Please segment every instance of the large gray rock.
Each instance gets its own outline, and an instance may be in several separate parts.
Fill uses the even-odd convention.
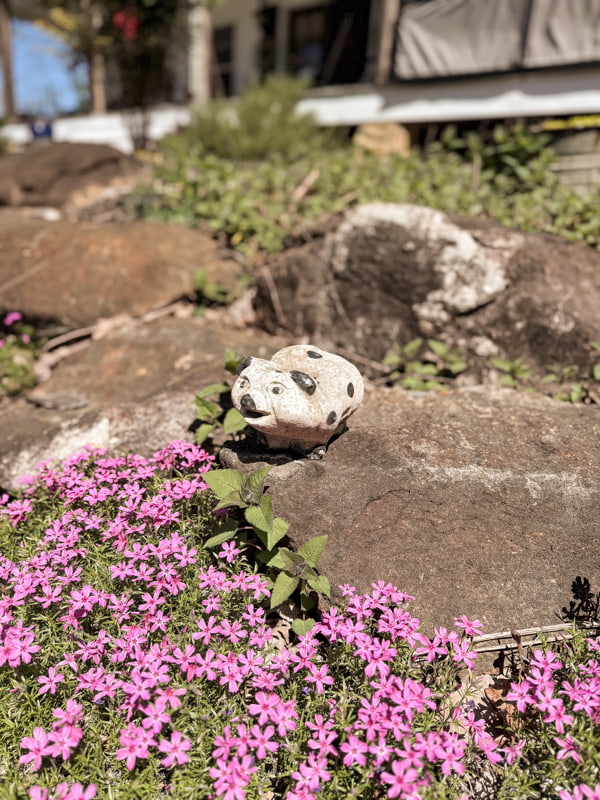
[[[452,623],[452,617],[463,614],[481,620],[487,632],[557,623],[557,615],[571,598],[571,582],[578,576],[588,577],[596,591],[600,590],[600,412],[596,407],[574,406],[511,390],[477,388],[421,395],[396,389],[380,390],[369,398],[350,421],[350,429],[331,444],[323,461],[295,461],[273,470],[270,486],[275,512],[290,523],[290,538],[296,547],[315,535],[327,534],[328,541],[319,567],[335,587],[347,582],[364,592],[374,580],[390,581],[416,598],[413,611],[427,627]],[[235,444],[224,458],[229,467],[256,457]]]
[[[589,367],[593,356],[589,342],[600,340],[600,253],[588,247],[548,235],[525,234],[483,219],[450,216],[432,209],[408,205],[373,204],[358,207],[329,222],[328,232],[305,245],[277,256],[269,271],[257,277],[256,313],[263,326],[271,332],[284,330],[323,347],[380,361],[395,340],[404,345],[417,336],[434,338],[465,348],[473,377],[482,378],[490,368],[490,356],[519,359],[542,371],[555,364]]]
[[[230,291],[236,287],[241,269],[235,261],[222,259],[215,240],[200,231],[173,224],[140,221],[128,223],[96,225],[89,223],[49,222],[5,212],[0,218],[0,310],[19,310],[29,319],[55,322],[66,329],[92,325],[100,318],[107,318],[124,313],[135,317],[184,297],[195,295],[195,274],[202,269],[211,282],[218,282]]]
[[[48,380],[41,383],[25,398],[5,402],[0,408],[0,486],[6,489],[17,488],[21,475],[35,472],[36,464],[44,460],[57,461],[77,452],[86,446],[105,447],[114,452],[130,451],[147,455],[174,439],[193,439],[192,427],[195,419],[194,395],[208,385],[232,378],[224,369],[224,353],[227,348],[268,358],[285,342],[263,335],[233,330],[197,319],[163,318],[147,324],[123,321],[100,339],[80,343],[54,367]]]

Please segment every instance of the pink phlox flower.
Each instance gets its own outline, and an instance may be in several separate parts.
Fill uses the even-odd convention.
[[[510,766],[512,765],[521,758],[522,751],[524,748],[526,743],[525,740],[520,740],[512,745],[507,746],[502,749],[505,755],[506,763]]]
[[[16,311],[8,312],[4,318],[4,326],[9,327],[16,322],[22,320],[23,316],[21,312]]]
[[[582,758],[579,753],[580,745],[569,733],[564,738],[558,737],[553,737],[555,742],[559,745],[559,749],[556,754],[557,759],[562,760],[570,758],[578,764],[582,764]]]
[[[169,714],[165,712],[166,704],[166,700],[162,699],[156,699],[154,703],[150,703],[141,707],[141,712],[144,716],[142,722],[142,726],[152,731],[152,733],[159,733],[162,729],[163,725],[169,722],[170,718]]]
[[[502,756],[498,750],[498,745],[491,735],[484,731],[480,731],[475,736],[475,744],[485,755],[491,763],[498,763],[502,761]]]
[[[220,623],[215,629],[215,631],[226,637],[233,644],[248,636],[248,632],[242,627],[238,620],[234,620],[232,623],[225,619],[220,622]]]
[[[257,758],[262,760],[266,758],[267,752],[276,752],[279,748],[279,744],[272,739],[276,729],[271,725],[267,725],[263,730],[259,725],[254,724],[250,731],[249,745],[253,748]]]
[[[417,632],[414,637],[416,641],[421,643],[422,647],[416,648],[415,653],[419,656],[426,656],[427,662],[432,662],[436,659],[438,655],[443,656],[448,654],[448,650],[445,644],[438,637],[434,637],[431,641],[426,635]]]
[[[519,712],[523,713],[526,711],[527,705],[532,705],[535,701],[533,696],[531,693],[532,685],[528,680],[524,680],[519,683],[511,682],[511,691],[507,693],[506,698],[509,702],[515,702]]]
[[[547,670],[551,672],[556,671],[561,669],[563,665],[554,652],[550,651],[545,653],[540,650],[535,651],[529,663],[529,668],[537,667],[543,671]]]
[[[30,800],[49,800],[49,794],[47,788],[36,785],[29,787],[28,793]]]
[[[159,750],[167,754],[166,757],[161,760],[161,764],[166,768],[170,768],[175,762],[179,765],[183,765],[189,761],[188,751],[191,749],[191,741],[183,736],[181,732],[174,730],[171,735],[170,740],[161,740],[158,745]]]
[[[83,705],[72,699],[67,700],[66,709],[56,708],[53,711],[53,717],[58,720],[61,725],[75,725],[82,720],[83,712]]]
[[[280,715],[280,708],[282,705],[282,699],[275,693],[267,693],[260,691],[255,694],[255,702],[248,705],[248,712],[254,716],[258,716],[258,724],[263,725],[270,721],[278,723]]]
[[[476,619],[472,621],[467,618],[465,614],[458,617],[453,618],[454,626],[463,628],[467,637],[471,638],[482,634],[482,624],[480,620]]]
[[[209,776],[214,779],[214,788],[216,793],[220,796],[222,796],[221,800],[245,800],[246,794],[245,788],[248,784],[252,775],[258,768],[252,764],[254,763],[250,755],[245,755],[240,758],[236,757],[227,762],[218,761],[215,767],[209,769]]]
[[[338,586],[343,597],[351,596],[356,593],[356,588],[347,583]]]
[[[334,685],[334,680],[328,671],[327,665],[323,664],[321,667],[317,667],[314,663],[310,662],[309,670],[310,674],[305,676],[304,681],[314,683],[317,694],[323,694],[325,685]]]
[[[32,736],[23,737],[20,742],[20,748],[29,750],[29,752],[19,757],[19,763],[26,764],[31,762],[31,767],[34,772],[38,771],[41,766],[43,757],[50,754],[49,742],[48,735],[43,728],[38,726],[33,729]]]
[[[348,767],[352,766],[356,764],[360,766],[365,766],[367,762],[366,754],[369,750],[369,746],[353,734],[349,734],[348,739],[340,745],[340,751],[344,753],[343,764]]]
[[[90,800],[97,795],[97,788],[95,784],[89,784],[86,788],[80,783],[78,782],[71,785],[64,783],[59,784],[56,788],[56,800]]]
[[[296,729],[297,725],[296,721],[298,717],[295,700],[293,698],[289,700],[281,702],[277,708],[272,713],[272,720],[277,727],[278,734],[282,737],[287,733]]]
[[[326,768],[327,764],[327,760],[311,754],[308,758],[307,762],[301,762],[297,771],[292,773],[291,777],[299,784],[307,786],[311,791],[316,792],[320,789],[321,781],[328,782],[331,778],[331,774]]]
[[[232,751],[237,749],[240,740],[236,736],[232,734],[230,726],[226,725],[223,730],[223,735],[217,735],[215,738],[213,743],[214,747],[212,754],[215,761],[226,760],[228,759]]]
[[[594,789],[586,784],[579,784],[574,787],[572,795],[568,790],[563,790],[559,792],[559,796],[560,800],[600,800],[600,783],[598,783]]]
[[[416,769],[407,765],[399,760],[395,760],[390,763],[391,768],[391,772],[383,771],[380,776],[380,781],[388,786],[386,791],[387,797],[393,799],[399,797],[403,799],[410,796],[414,796],[413,793],[419,784],[419,774]]]
[[[128,770],[133,770],[137,759],[144,759],[149,757],[149,747],[157,744],[150,731],[143,727],[130,723],[126,729],[121,729],[119,741],[124,746],[117,750],[115,757],[118,760],[125,760],[126,764]]]
[[[221,549],[218,553],[218,557],[223,559],[227,561],[228,563],[232,563],[235,559],[235,557],[241,553],[241,549],[237,547],[235,542],[234,541],[230,542],[224,542],[221,547]]]
[[[59,756],[64,760],[68,760],[73,749],[77,747],[83,736],[83,731],[81,728],[67,724],[63,724],[55,723],[51,732],[48,733],[49,753],[55,758]]]
[[[246,610],[242,613],[242,617],[247,623],[249,627],[255,627],[258,625],[263,623],[265,618],[265,610],[261,607],[255,609],[253,604],[246,605]]]
[[[179,708],[182,704],[179,697],[187,695],[187,690],[182,687],[177,688],[169,686],[170,687],[161,688],[157,689],[155,696],[156,700],[165,700],[165,708],[167,704],[173,709]]]
[[[452,644],[453,650],[453,661],[459,663],[463,662],[470,671],[474,668],[474,663],[477,657],[477,652],[470,649],[471,643],[467,640],[464,639],[458,642],[454,641]]]
[[[563,734],[564,733],[565,725],[570,725],[574,722],[574,717],[567,713],[562,700],[558,699],[558,702],[553,707],[549,708],[545,717],[543,717],[543,721],[553,723],[558,733]]]
[[[38,692],[39,695],[44,694],[49,691],[51,695],[55,695],[58,683],[64,680],[64,675],[56,670],[54,667],[50,667],[47,676],[41,676],[36,680],[42,685]]]

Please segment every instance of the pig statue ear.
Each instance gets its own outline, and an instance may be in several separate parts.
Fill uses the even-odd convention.
[[[317,385],[315,380],[311,376],[304,372],[295,370],[291,370],[290,374],[295,383],[304,391],[309,395],[314,394]]]
[[[250,365],[252,361],[252,357],[247,357],[243,359],[242,359],[236,368],[236,374],[238,375]]]

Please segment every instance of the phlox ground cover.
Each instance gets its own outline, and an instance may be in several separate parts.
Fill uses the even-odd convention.
[[[111,458],[101,451],[87,451],[54,467],[44,466],[19,497],[0,497],[0,798],[58,800],[182,798],[237,800],[340,798],[477,798],[482,775],[496,798],[550,797],[559,800],[600,799],[600,668],[600,642],[578,634],[559,654],[545,647],[534,653],[526,670],[511,683],[505,698],[512,711],[502,731],[492,730],[467,700],[456,707],[448,699],[457,686],[468,684],[476,660],[471,639],[480,632],[479,622],[457,617],[454,629],[439,628],[426,637],[407,607],[411,597],[381,581],[362,594],[350,586],[340,587],[345,603],[322,612],[310,632],[287,640],[276,636],[277,615],[269,606],[271,583],[252,559],[246,536],[224,542],[216,552],[206,545],[223,521],[203,477],[213,466],[213,457],[194,444],[174,442],[148,459],[137,456]]]

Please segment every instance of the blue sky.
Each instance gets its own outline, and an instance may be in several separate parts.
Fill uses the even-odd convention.
[[[76,76],[69,71],[68,48],[63,42],[32,24],[19,20],[12,20],[14,88],[17,112],[21,114],[34,114],[52,116],[77,109],[79,105],[78,93],[76,87],[76,78],[84,87],[86,83],[86,69],[80,66],[76,72]],[[0,95],[0,117],[3,113],[3,102]]]

